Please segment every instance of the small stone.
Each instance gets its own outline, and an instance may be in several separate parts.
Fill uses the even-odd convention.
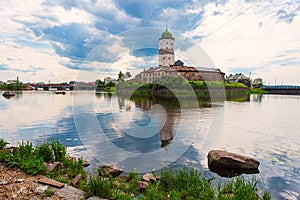
[[[79,173],[71,182],[72,186],[78,186],[80,181],[82,177],[81,173],[80,175]]]
[[[136,188],[137,190],[141,190],[146,189],[147,185],[148,187],[148,182],[144,181],[137,181],[136,184]]]
[[[61,162],[55,162],[53,163],[46,163],[46,167],[48,172],[51,172],[56,170],[63,165],[62,164]]]
[[[151,181],[156,181],[156,177],[151,173],[147,173],[142,176],[143,180],[148,182]]]
[[[83,161],[83,167],[88,167],[90,164],[88,161],[84,160]]]
[[[99,171],[99,175],[104,176],[110,176],[110,175],[114,177],[118,177],[123,171],[116,167],[112,165],[101,165],[103,166],[99,166],[98,171]]]
[[[116,180],[114,181],[114,185],[118,187],[119,185],[120,187],[120,182]]]
[[[16,183],[20,183],[24,182],[25,179],[18,179],[17,178]]]
[[[5,180],[1,180],[0,183],[0,185],[5,185],[9,184],[9,182]]]

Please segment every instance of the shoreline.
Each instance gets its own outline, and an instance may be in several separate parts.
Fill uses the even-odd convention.
[[[35,147],[29,142],[23,142],[17,147],[5,148],[8,143],[1,139],[0,142],[0,163],[5,163],[6,166],[0,167],[0,183],[5,187],[13,187],[11,191],[19,190],[21,186],[23,189],[16,194],[19,195],[31,191],[30,195],[39,195],[43,200],[53,196],[53,198],[60,195],[60,191],[67,195],[68,191],[74,195],[74,192],[80,194],[70,199],[88,199],[89,197],[96,196],[107,199],[132,199],[137,198],[148,199],[168,199],[173,196],[180,199],[188,197],[200,198],[207,197],[210,199],[219,199],[220,195],[224,197],[230,194],[237,195],[240,190],[246,191],[245,196],[253,195],[253,199],[271,199],[270,194],[266,191],[261,198],[256,192],[256,179],[248,180],[238,176],[227,181],[219,188],[212,185],[211,180],[205,177],[198,171],[191,168],[188,170],[181,169],[175,170],[171,168],[161,170],[159,175],[154,172],[140,175],[134,169],[127,175],[122,175],[122,170],[110,165],[99,166],[95,175],[88,175],[84,168],[84,162],[82,158],[77,158],[71,157],[65,152],[66,148],[57,140],[53,138],[49,143],[46,142]],[[2,172],[3,170],[13,174],[20,174],[21,178],[11,181],[5,179]],[[40,185],[40,180],[46,177],[52,179],[56,184]],[[232,190],[231,192],[226,189],[229,185],[236,185],[237,188]],[[48,153],[51,148],[53,151],[53,159]],[[57,189],[61,186],[66,189]],[[28,179],[31,184],[26,184]],[[38,186],[33,186],[38,182]],[[203,192],[198,193],[199,189]],[[19,177],[17,176],[8,176],[11,177]],[[205,188],[200,189],[200,186]],[[43,187],[43,189],[37,189]]]

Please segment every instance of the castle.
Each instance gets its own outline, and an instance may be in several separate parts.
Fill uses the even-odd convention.
[[[221,72],[221,69],[207,68],[197,68],[190,66],[185,66],[183,62],[179,60],[175,61],[175,57],[174,50],[175,40],[173,37],[171,31],[170,33],[167,28],[161,35],[159,39],[159,67],[152,67],[136,75],[136,77],[130,81],[137,82],[149,83],[164,76],[181,76],[187,80],[192,81],[223,81],[225,73]]]

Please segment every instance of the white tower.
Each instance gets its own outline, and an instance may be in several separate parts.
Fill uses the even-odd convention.
[[[172,34],[168,31],[167,27],[166,30],[161,34],[161,38],[159,40],[159,64],[160,66],[169,67],[172,65],[174,65],[174,59],[175,61],[174,54],[174,40],[175,40],[172,36]]]

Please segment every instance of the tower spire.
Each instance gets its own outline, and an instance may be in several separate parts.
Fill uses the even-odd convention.
[[[168,30],[168,21],[166,19],[166,30]]]

